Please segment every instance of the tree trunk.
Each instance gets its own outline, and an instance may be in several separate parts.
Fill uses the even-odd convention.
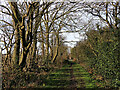
[[[42,41],[42,45],[41,43],[42,49],[42,59],[44,62],[45,58],[45,52],[44,47],[45,49],[44,44],[44,36],[42,26],[40,22],[40,24],[41,35]]]
[[[45,58],[45,62],[48,63],[49,55],[49,31],[48,20],[49,22],[48,16],[49,18],[48,13],[45,15],[44,16],[45,21],[44,24],[45,22],[46,34],[46,47]],[[46,10],[48,11],[48,9]]]
[[[19,61],[20,68],[23,69],[25,67],[26,63],[27,53],[28,55],[29,50],[25,51],[27,50],[23,50],[22,55],[21,53],[21,57]]]
[[[46,33],[46,47],[45,58],[45,62],[48,62],[49,54],[49,33]]]
[[[41,29],[42,39],[42,60],[45,60],[45,56],[44,58],[45,55],[45,52],[44,47],[45,49],[44,44],[44,38],[43,31]]]
[[[34,66],[36,58],[37,45],[37,30],[39,26],[38,24],[39,20],[37,17],[35,20],[35,25],[33,33],[33,44],[32,57],[32,65]],[[35,13],[35,15],[36,17],[39,13],[39,9],[38,7]]]
[[[12,66],[17,65],[19,62],[19,56],[20,44],[20,38],[19,31],[17,30],[15,30],[15,41],[13,54],[12,61],[11,62]]]
[[[54,55],[52,60],[51,63],[54,63],[58,55],[59,43],[59,31],[57,31],[56,40],[56,48],[55,55]]]
[[[11,8],[13,15],[12,13],[13,24],[15,31],[15,41],[13,53],[12,60],[11,62],[12,66],[17,65],[19,62],[19,58],[20,44],[20,37],[19,30],[18,25],[19,27],[19,22],[21,22],[21,16],[17,6],[17,3],[15,2],[9,2]]]
[[[36,57],[37,45],[36,47],[37,43],[37,40],[35,38],[33,41],[33,48],[31,52],[32,52],[32,65],[34,68]]]

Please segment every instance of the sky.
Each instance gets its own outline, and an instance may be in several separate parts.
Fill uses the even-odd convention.
[[[85,37],[81,36],[80,36],[78,32],[76,33],[65,33],[62,35],[66,37],[65,40],[66,41],[76,41],[76,42],[64,43],[66,44],[70,47],[74,47],[75,46],[77,41],[79,41]]]

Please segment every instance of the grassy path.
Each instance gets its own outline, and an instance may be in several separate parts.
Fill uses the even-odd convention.
[[[65,88],[69,87],[70,83],[70,70],[71,70],[69,66],[70,65],[67,65],[63,67],[64,68],[54,70],[46,79],[44,82],[43,86],[41,87],[44,88]]]
[[[88,72],[86,71],[85,70],[85,69],[78,64],[74,64],[73,67],[74,73],[73,73],[76,78],[77,82],[77,88],[96,88],[96,85],[94,80],[92,80]]]
[[[66,65],[59,69],[54,70],[44,81],[42,85],[39,87],[44,88],[96,88],[96,86],[94,80],[92,80],[88,72],[85,71],[84,68],[83,68],[78,64],[69,64],[67,65]]]

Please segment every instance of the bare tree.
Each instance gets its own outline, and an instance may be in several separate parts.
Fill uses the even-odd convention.
[[[84,12],[85,11],[93,15],[93,16],[97,16],[98,17],[103,21],[105,21],[110,28],[114,28],[114,26],[117,30],[119,28],[120,16],[119,17],[120,7],[119,2],[98,2],[96,3],[85,3],[83,7],[84,8]]]

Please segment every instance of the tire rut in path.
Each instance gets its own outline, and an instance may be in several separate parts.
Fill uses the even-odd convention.
[[[73,75],[77,78],[75,79],[79,78],[78,79],[77,81],[76,79],[77,83],[76,87],[81,88],[85,88],[85,82],[83,78],[82,80],[83,74],[82,76],[81,72],[77,71],[79,76]],[[74,70],[76,70],[75,68]]]
[[[70,83],[70,87],[69,88],[76,90],[77,90],[77,82],[73,73],[72,63],[70,66],[71,71],[70,69],[70,79],[71,77]]]
[[[83,78],[79,79],[80,83],[79,86],[80,84],[80,88],[85,88],[85,83],[83,79],[81,79]],[[82,77],[82,75],[79,76]]]

